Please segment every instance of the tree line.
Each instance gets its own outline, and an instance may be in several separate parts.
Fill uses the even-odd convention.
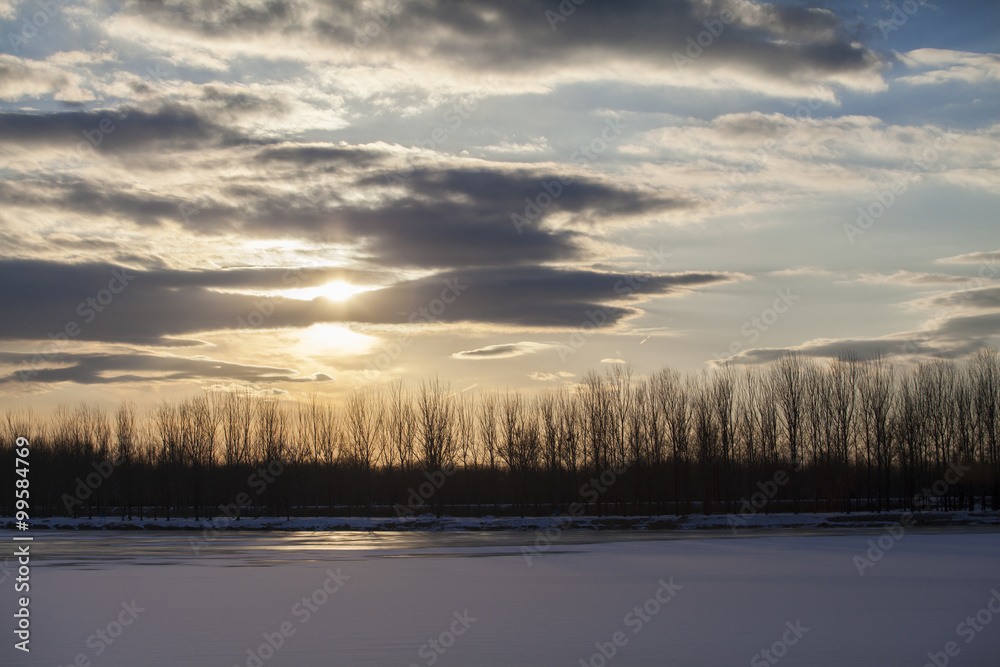
[[[411,387],[401,382],[358,388],[337,404],[314,395],[298,403],[266,394],[250,386],[204,393],[141,411],[128,400],[110,412],[88,404],[61,408],[45,420],[26,409],[9,410],[0,426],[0,453],[11,462],[17,436],[30,439],[32,515],[149,517],[411,515],[429,512],[456,514],[545,514],[563,512],[574,502],[595,514],[672,514],[761,511],[885,511],[897,509],[1000,509],[1000,363],[996,349],[983,348],[964,363],[942,359],[900,369],[885,357],[818,362],[789,354],[766,366],[725,366],[686,376],[669,368],[641,377],[627,364],[613,364],[603,372],[591,371],[572,387],[533,393],[515,390],[455,392],[437,377]],[[13,515],[13,493],[3,492],[0,511]]]

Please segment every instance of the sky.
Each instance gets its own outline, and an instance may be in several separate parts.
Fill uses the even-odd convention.
[[[790,351],[821,362],[844,355],[885,354],[904,365],[935,358],[960,359],[1000,338],[1000,150],[1000,4],[993,2],[895,2],[700,0],[544,0],[210,1],[0,0],[0,405],[52,406],[81,401],[146,403],[249,383],[277,396],[340,395],[362,386],[438,376],[459,392],[475,387],[546,388],[575,385],[588,370],[628,361],[640,375],[667,366],[694,373],[723,364],[764,364]]]

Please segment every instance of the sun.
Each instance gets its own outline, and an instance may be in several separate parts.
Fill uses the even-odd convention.
[[[360,293],[374,289],[376,287],[355,284],[340,280],[313,287],[286,290],[281,294],[285,297],[304,300],[311,300],[317,298],[322,298],[336,302],[344,301]]]

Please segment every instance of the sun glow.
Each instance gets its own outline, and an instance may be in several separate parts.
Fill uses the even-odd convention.
[[[377,338],[352,331],[347,326],[332,324],[315,324],[300,332],[298,344],[293,348],[295,352],[310,355],[354,355],[367,353],[374,349],[381,341]]]
[[[310,300],[317,298],[324,298],[334,302],[344,301],[360,293],[376,289],[376,287],[359,285],[338,280],[317,286],[283,291],[282,296],[295,299]]]

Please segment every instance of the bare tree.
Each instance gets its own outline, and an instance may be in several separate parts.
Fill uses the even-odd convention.
[[[718,494],[716,469],[718,465],[717,456],[718,434],[716,421],[714,417],[714,409],[710,379],[703,373],[691,387],[693,393],[691,397],[692,406],[691,415],[695,448],[696,448],[701,481],[700,496],[703,503],[703,510],[707,515],[713,511],[712,499]]]
[[[238,386],[225,393],[222,398],[220,407],[223,441],[223,461],[229,466],[249,466],[251,462],[254,437],[253,428],[257,418],[258,401],[253,388],[246,386]]]
[[[736,378],[732,366],[724,366],[716,370],[711,385],[711,405],[718,436],[718,453],[721,460],[721,473],[716,483],[717,492],[721,493],[720,499],[726,512],[733,512],[731,489],[732,482],[731,475],[734,446],[738,424],[736,420],[735,388]]]
[[[613,435],[612,397],[609,388],[600,374],[590,370],[585,377],[581,389],[581,404],[588,443],[587,459],[594,474],[598,475],[609,467],[609,451]]]
[[[464,469],[473,467],[476,463],[477,451],[476,440],[475,397],[471,394],[461,394],[454,398],[454,423],[455,455],[456,461]]]
[[[863,363],[860,379],[860,397],[862,408],[866,457],[866,467],[868,471],[868,504],[872,505],[872,464],[874,460],[877,483],[876,489],[878,510],[889,509],[891,488],[892,432],[890,420],[895,376],[893,367],[880,355]]]
[[[390,447],[395,450],[394,458],[403,473],[407,472],[413,465],[415,461],[415,418],[410,395],[401,378],[389,385],[386,431]]]
[[[800,449],[806,401],[804,366],[797,355],[787,355],[780,358],[771,369],[770,382],[773,396],[776,400],[787,444],[790,469],[789,476],[793,499],[793,511],[797,513],[799,509],[799,487]]]
[[[925,450],[925,408],[923,404],[918,380],[915,375],[901,377],[897,390],[898,398],[894,403],[894,410],[891,418],[899,455],[903,495],[909,509],[914,509],[913,499],[916,495],[918,479]]]
[[[166,519],[170,520],[174,492],[173,485],[176,468],[182,464],[182,426],[177,406],[167,403],[162,403],[157,408],[155,414],[156,429],[159,440],[159,446],[156,453],[156,464],[163,502],[163,511]]]
[[[421,383],[417,399],[417,418],[419,451],[425,470],[429,471],[438,470],[453,463],[454,447],[454,419],[455,405],[448,386],[436,378]]]
[[[663,369],[657,376],[657,399],[661,406],[666,420],[672,456],[673,488],[673,495],[676,508],[683,494],[686,512],[688,499],[686,484],[687,475],[686,470],[690,442],[691,420],[690,397],[692,386],[690,382],[683,386],[679,373],[671,369]],[[685,480],[684,494],[681,491],[681,480]]]
[[[751,488],[754,481],[758,480],[763,469],[764,454],[763,450],[762,417],[761,403],[764,395],[764,382],[757,366],[746,366],[744,371],[737,403],[737,412],[738,432],[742,446],[741,457],[743,476],[740,486],[743,497],[749,497],[753,492]]]
[[[417,399],[417,428],[420,456],[426,472],[431,473],[449,468],[454,464],[455,442],[455,402],[448,387],[436,377],[432,380],[421,383]],[[440,487],[433,496],[436,512],[440,515],[445,493]]]
[[[976,458],[983,463],[982,485],[981,494],[983,507],[987,507],[987,490],[988,480],[992,477],[992,508],[996,510],[1000,509],[1000,450],[997,445],[1000,438],[1000,357],[994,348],[981,348],[973,357],[970,363],[970,371],[976,419],[977,449]]]
[[[127,514],[130,521],[132,517],[132,503],[133,467],[137,453],[136,407],[131,401],[122,401],[116,413],[116,435],[117,443],[116,460],[124,486],[124,501],[121,505],[123,520]]]
[[[893,509],[902,502],[919,509],[917,490],[931,488],[938,508],[973,508],[997,502],[1000,372],[997,353],[987,348],[964,362],[937,361],[899,369],[882,356],[864,362],[845,357],[822,366],[790,356],[739,371],[730,365],[694,377],[666,368],[651,376],[635,378],[624,364],[589,373],[580,384],[536,394],[517,391],[454,394],[436,377],[409,393],[401,382],[358,389],[338,403],[327,402],[314,393],[288,411],[276,397],[265,398],[249,387],[162,404],[142,416],[130,402],[121,403],[110,421],[102,409],[86,404],[60,408],[44,422],[14,409],[0,425],[0,454],[9,451],[20,433],[33,437],[33,460],[47,471],[32,493],[40,508],[121,508],[123,518],[153,507],[153,516],[201,515],[217,492],[232,500],[250,486],[257,509],[283,507],[287,516],[326,504],[332,514],[342,501],[380,511],[379,506],[421,485],[424,472],[449,481],[446,493],[436,488],[433,501],[441,513],[445,495],[453,504],[512,505],[522,513],[579,501],[582,480],[615,468],[617,483],[599,492],[594,510],[601,514],[610,502],[626,512],[653,507],[685,513],[699,500],[704,511],[729,509],[740,491],[747,498],[779,468],[789,474],[791,484],[767,510],[812,497],[814,508],[854,508]],[[120,467],[114,479],[78,503],[65,505],[64,490],[111,466],[110,458]],[[953,484],[950,478],[958,464],[969,467]]]
[[[559,493],[559,474],[562,461],[562,422],[560,418],[558,398],[554,392],[546,392],[539,397],[537,403],[541,428],[541,453],[543,465],[546,474],[550,503],[555,506]]]
[[[497,418],[499,406],[499,397],[495,391],[485,393],[482,397],[478,411],[477,428],[485,459],[485,463],[488,467],[490,472],[495,474],[498,455],[498,431]]]
[[[500,403],[500,429],[499,452],[516,487],[511,490],[517,507],[523,512],[528,499],[528,476],[536,467],[540,459],[541,448],[539,423],[533,406],[526,406],[522,396],[516,392],[507,392]]]

